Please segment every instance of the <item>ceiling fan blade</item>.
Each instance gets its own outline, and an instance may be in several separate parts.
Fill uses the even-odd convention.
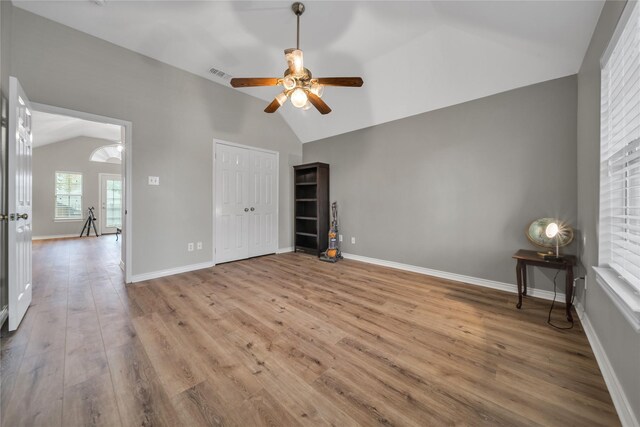
[[[276,98],[265,108],[264,112],[269,113],[274,113],[281,105],[277,98]]]
[[[326,86],[331,86],[354,87],[360,87],[363,85],[363,81],[361,77],[331,77],[329,78],[318,78],[317,80],[318,84]]]
[[[242,87],[270,86],[277,86],[280,79],[276,78],[232,78],[230,82],[231,86],[235,88]]]
[[[308,99],[311,104],[314,105],[319,112],[324,115],[329,113],[332,111],[330,107],[319,97],[311,92],[307,92]]]

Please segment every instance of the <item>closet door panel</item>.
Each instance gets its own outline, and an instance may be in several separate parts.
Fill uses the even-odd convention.
[[[215,184],[216,210],[216,245],[215,263],[220,263],[247,258],[249,254],[249,209],[250,203],[249,196],[250,190],[249,185],[250,151],[242,148],[218,144],[216,151],[216,180]]]
[[[277,223],[277,158],[275,154],[258,151],[251,151],[251,158],[250,183],[249,198],[250,202],[249,251],[250,256],[256,256],[275,253],[278,246]]]

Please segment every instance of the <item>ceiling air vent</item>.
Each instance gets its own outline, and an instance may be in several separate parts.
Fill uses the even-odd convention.
[[[232,76],[222,71],[215,68],[211,68],[209,71],[210,73],[219,78],[223,80],[228,81],[232,78]]]

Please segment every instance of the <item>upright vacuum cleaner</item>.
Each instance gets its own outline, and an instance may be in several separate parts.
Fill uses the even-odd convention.
[[[343,258],[339,248],[338,235],[338,225],[337,202],[333,202],[331,206],[332,212],[332,219],[330,229],[328,235],[329,241],[329,245],[327,250],[323,253],[319,259],[322,261],[334,263]]]

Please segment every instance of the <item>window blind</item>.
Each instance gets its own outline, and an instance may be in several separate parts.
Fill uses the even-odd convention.
[[[599,256],[601,265],[607,265],[633,286],[636,290],[640,290],[640,8],[635,6],[602,68],[601,81],[601,156]]]
[[[82,208],[82,174],[78,173],[56,172],[55,177],[55,219],[82,219],[83,215]]]

